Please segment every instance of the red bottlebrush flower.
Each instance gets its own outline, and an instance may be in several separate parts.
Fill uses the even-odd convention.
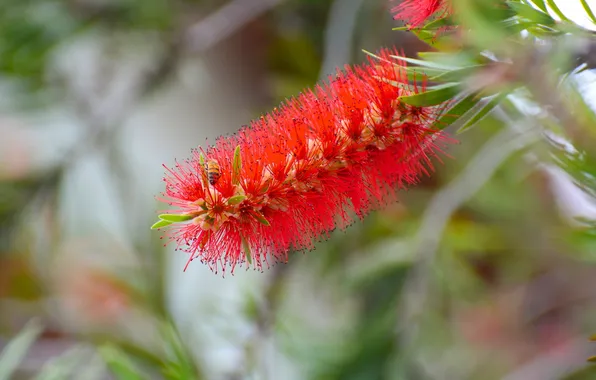
[[[410,28],[414,28],[421,25],[432,16],[439,11],[447,12],[448,7],[446,0],[403,0],[400,4],[394,7],[391,11],[394,15],[394,20],[402,20],[409,24]]]
[[[189,262],[196,258],[210,265],[213,269],[233,267],[246,261],[259,269],[271,261],[285,261],[289,250],[313,249],[314,238],[325,237],[336,227],[346,227],[352,220],[351,212],[361,217],[395,198],[397,188],[412,184],[432,169],[430,158],[439,151],[436,143],[439,132],[428,127],[441,115],[442,107],[413,107],[400,102],[399,97],[418,92],[417,86],[409,86],[403,62],[394,58],[396,51],[382,50],[377,61],[371,58],[367,64],[345,69],[329,81],[286,102],[272,112],[256,120],[233,136],[219,138],[213,146],[195,151],[191,158],[167,170],[165,195],[161,200],[177,208],[164,215],[154,228],[167,226],[171,222],[183,222],[172,225],[168,237],[189,253]]]

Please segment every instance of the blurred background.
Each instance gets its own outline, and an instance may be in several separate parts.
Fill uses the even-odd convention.
[[[596,205],[565,172],[518,146],[508,150],[500,137],[508,122],[496,112],[467,134],[459,135],[435,174],[401,195],[399,201],[321,242],[314,252],[293,254],[288,264],[276,265],[262,272],[240,269],[224,277],[195,262],[183,273],[186,255],[162,244],[159,232],[148,229],[164,206],[154,199],[163,189],[163,167],[190,156],[190,149],[213,141],[216,136],[233,132],[287,98],[334,72],[336,67],[366,59],[361,49],[372,51],[392,44],[411,56],[430,48],[410,33],[397,31],[389,9],[396,4],[378,0],[4,0],[0,6],[0,338],[0,379],[350,379],[596,379],[596,370],[585,361],[596,349],[587,339],[596,331],[596,232],[576,222],[578,217],[595,218]],[[534,141],[526,143],[538,151],[544,148]]]

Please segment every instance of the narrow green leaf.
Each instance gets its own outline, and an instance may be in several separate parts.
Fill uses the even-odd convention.
[[[545,39],[563,35],[565,33],[559,30],[552,29],[545,26],[534,26],[527,28],[527,31],[536,37]]]
[[[173,223],[187,221],[193,218],[193,216],[184,214],[160,214],[158,217],[162,220],[167,221]]]
[[[476,106],[481,99],[481,97],[477,92],[464,97],[458,101],[449,109],[445,111],[440,119],[433,124],[432,129],[436,129],[441,130],[454,123],[460,119],[464,115],[469,111]]]
[[[411,32],[416,35],[416,37],[430,46],[432,46],[440,50],[442,49],[437,48],[443,45],[443,40],[438,35],[436,31],[432,30],[422,29],[418,29]]]
[[[548,6],[560,19],[565,21],[569,21],[569,20],[561,11],[553,0],[545,0]]]
[[[237,185],[240,183],[241,170],[242,164],[241,157],[240,152],[241,154],[240,145],[235,148],[232,165],[232,184]]]
[[[408,78],[410,75],[417,80],[420,80],[421,78],[439,76],[449,71],[444,70],[439,70],[432,68],[417,66],[406,66],[405,69],[408,74]]]
[[[251,213],[252,216],[260,223],[266,226],[270,226],[270,224],[266,218],[260,212],[253,210]]]
[[[417,65],[423,67],[431,68],[436,70],[446,72],[458,68],[453,66],[422,60],[413,58],[391,55],[390,57],[395,59],[404,61],[408,63]]]
[[[8,343],[0,355],[0,380],[7,380],[11,379],[19,364],[24,358],[30,348],[41,333],[43,329],[38,320],[33,319],[23,328],[19,334]]]
[[[401,88],[408,91],[412,89],[412,85],[411,84],[407,82],[395,81],[384,78],[377,76],[373,76],[373,78],[374,78],[389,84],[393,86]]]
[[[459,84],[457,83],[450,83],[442,86],[438,86],[431,90],[421,93],[409,96],[404,96],[399,98],[400,101],[407,104],[417,106],[431,106],[443,103],[455,97],[460,91]]]
[[[151,226],[151,229],[157,229],[162,228],[168,226],[172,224],[173,223],[165,220],[161,220],[155,223]]]
[[[446,27],[455,25],[451,17],[447,16],[433,20],[424,26],[424,29],[429,30],[434,30]]]
[[[252,259],[250,247],[247,241],[244,237],[245,236],[241,236],[242,245],[245,256],[248,264],[251,265],[252,263]]]
[[[499,105],[504,98],[506,98],[509,93],[507,92],[502,92],[491,99],[469,120],[455,133],[460,134],[467,130],[473,126],[483,118],[490,112],[498,105]]]
[[[520,16],[535,23],[550,26],[552,26],[556,24],[555,20],[546,13],[540,11],[529,5],[521,3],[514,3],[512,2],[508,4],[517,12],[518,16]]]
[[[526,2],[530,2],[535,5],[541,10],[546,13],[548,12],[545,4],[544,0],[531,0]]]
[[[435,76],[429,78],[430,81],[443,82],[459,82],[463,80],[461,79],[467,78],[473,73],[482,68],[486,66],[483,65],[477,65],[473,66],[470,66],[446,72],[442,74]]]
[[[581,4],[589,18],[590,18],[592,22],[596,24],[596,17],[594,13],[588,4],[586,0],[580,0]]]
[[[431,62],[435,64],[450,68],[448,71],[455,69],[476,65],[477,63],[477,55],[464,52],[462,52],[455,54],[451,52],[447,53],[438,51],[429,51],[427,52],[419,52],[418,54],[419,58],[426,62]]]
[[[235,205],[240,203],[246,199],[246,196],[244,195],[237,195],[229,198],[227,202],[230,205]]]
[[[110,371],[118,380],[141,380],[145,378],[126,354],[115,346],[110,344],[107,344],[99,347],[98,351],[104,360]]]

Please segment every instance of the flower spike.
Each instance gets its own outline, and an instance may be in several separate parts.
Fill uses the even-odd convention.
[[[159,199],[175,207],[169,211],[174,217],[159,216],[172,225],[162,223],[157,226],[167,228],[167,237],[190,255],[188,260],[198,259],[214,269],[232,269],[244,263],[257,269],[276,261],[286,262],[289,250],[313,249],[316,238],[325,237],[336,227],[343,228],[353,221],[353,214],[361,217],[395,199],[397,190],[416,183],[419,178],[432,170],[431,158],[440,152],[437,143],[445,140],[440,132],[429,128],[441,115],[443,106],[416,107],[400,102],[400,97],[414,94],[423,89],[409,84],[403,60],[392,58],[396,51],[383,50],[362,66],[347,67],[326,82],[288,101],[232,136],[219,138],[214,146],[194,152],[192,158],[167,169],[165,194]]]

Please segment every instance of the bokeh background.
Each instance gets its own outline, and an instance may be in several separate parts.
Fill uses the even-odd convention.
[[[0,347],[9,347],[0,361],[0,379],[13,367],[12,379],[65,379],[406,379],[596,379],[596,369],[585,360],[596,351],[587,338],[596,332],[596,233],[577,222],[577,217],[595,218],[596,204],[561,170],[542,157],[543,143],[531,141],[509,149],[502,136],[509,120],[495,111],[450,148],[435,174],[401,195],[398,202],[320,243],[314,252],[292,254],[289,262],[260,271],[239,269],[224,277],[195,262],[183,273],[186,255],[162,244],[160,233],[149,229],[162,205],[154,199],[163,189],[163,165],[190,156],[190,149],[235,131],[288,97],[333,73],[338,66],[364,61],[366,51],[394,44],[409,56],[431,49],[410,33],[396,30],[389,9],[396,4],[380,0],[2,0],[0,7],[0,337]]]

